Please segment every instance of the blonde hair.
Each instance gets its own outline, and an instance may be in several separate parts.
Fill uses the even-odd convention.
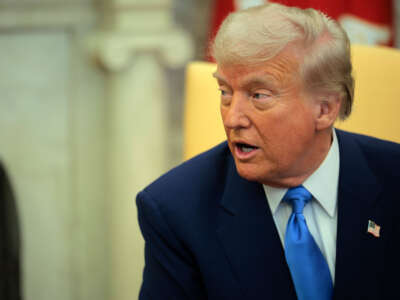
[[[354,93],[354,81],[351,73],[352,69],[349,38],[338,23],[321,12],[313,9],[302,9],[295,7],[289,7],[274,3],[269,4],[235,12],[229,15],[222,24],[211,46],[211,53],[218,64],[260,64],[276,56],[289,44],[299,47],[299,51],[303,56],[299,71],[305,87],[310,91],[322,91],[336,93],[341,97],[342,101],[339,117],[343,120],[350,115],[351,111]]]

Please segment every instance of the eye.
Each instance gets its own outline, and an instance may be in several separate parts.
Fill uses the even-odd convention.
[[[266,95],[261,93],[254,93],[252,97],[255,99],[260,99],[266,97]]]
[[[228,89],[224,87],[220,87],[219,89],[221,98],[227,98],[231,96],[231,91]]]
[[[220,94],[221,104],[225,106],[230,104],[231,99],[231,94],[230,90],[225,87],[221,87],[219,88]]]
[[[258,101],[261,100],[268,100],[271,96],[271,94],[266,91],[267,92],[255,92],[251,94],[251,98]]]

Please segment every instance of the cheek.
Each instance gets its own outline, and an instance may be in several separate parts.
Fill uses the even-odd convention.
[[[220,113],[223,124],[224,123],[226,112],[226,108],[224,108],[224,107],[221,103],[220,106]]]
[[[295,109],[291,111],[283,110],[279,112],[267,114],[269,115],[262,116],[257,120],[259,125],[257,129],[260,136],[261,136],[266,149],[275,154],[283,157],[286,154],[290,156],[294,152],[298,152],[299,148],[303,148],[305,143],[310,140],[315,131],[313,118],[311,113],[302,109]]]
[[[231,134],[230,133],[231,129],[227,126],[226,125],[226,109],[225,109],[221,106],[220,110],[221,114],[221,117],[225,133],[226,137],[226,138],[228,141],[228,145],[231,151],[233,151],[231,144],[229,142],[229,138]]]
[[[227,132],[228,129],[226,125],[225,126],[226,122],[226,108],[224,108],[221,104],[220,108],[220,112],[221,118],[225,131]]]
[[[312,142],[314,139],[315,130],[311,116],[303,115],[299,115],[298,118],[293,118],[294,123],[289,126],[285,137],[281,138],[285,140],[285,149],[281,149],[282,152],[287,154],[286,160],[290,163],[295,160],[301,157],[308,152],[308,149],[312,146]]]

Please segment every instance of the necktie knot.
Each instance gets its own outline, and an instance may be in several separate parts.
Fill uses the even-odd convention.
[[[283,201],[285,201],[291,205],[294,213],[301,214],[303,213],[304,206],[312,199],[312,196],[310,192],[301,185],[296,187],[295,187],[288,190],[283,198]]]

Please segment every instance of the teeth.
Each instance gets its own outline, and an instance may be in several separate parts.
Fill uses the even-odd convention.
[[[247,153],[252,151],[253,149],[254,151],[254,148],[248,147],[243,146],[242,148],[241,146],[241,149],[242,151]]]

